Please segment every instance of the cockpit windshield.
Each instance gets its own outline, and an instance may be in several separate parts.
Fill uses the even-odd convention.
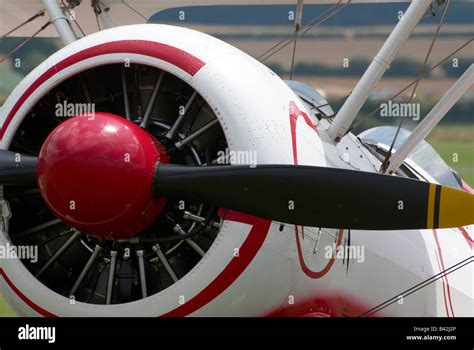
[[[407,158],[431,176],[440,184],[457,188],[461,188],[460,184],[456,177],[455,173],[444,161],[428,142],[423,139],[411,152]],[[378,144],[388,151],[397,130],[397,127],[387,126],[378,127],[367,130],[358,135],[363,142],[371,144]],[[395,152],[405,141],[411,133],[411,132],[405,129],[401,129],[393,148]]]

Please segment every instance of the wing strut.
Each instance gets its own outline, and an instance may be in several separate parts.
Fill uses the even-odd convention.
[[[418,0],[412,2],[404,15],[392,32],[356,86],[353,91],[340,110],[327,131],[334,142],[339,142],[342,137],[346,134],[355,118],[373,90],[382,77],[386,70],[390,68],[391,63],[416,26],[431,4],[431,0]]]
[[[65,46],[77,40],[77,38],[74,32],[69,23],[69,21],[59,6],[56,0],[42,0],[46,10],[49,16],[51,21],[54,25],[62,41]]]
[[[386,171],[384,172],[391,174],[396,171],[416,145],[425,138],[453,106],[474,83],[474,64],[472,64],[466,71],[451,87],[410,135],[402,145],[389,159],[389,163]]]

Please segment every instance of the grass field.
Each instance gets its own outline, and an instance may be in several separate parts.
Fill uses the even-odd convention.
[[[15,317],[15,313],[14,313],[1,295],[0,296],[0,317]]]
[[[474,186],[474,143],[462,143],[440,142],[436,142],[432,144],[432,145],[438,152],[443,158],[449,166],[457,171],[461,176],[471,187]],[[457,162],[452,160],[456,160],[457,156]]]
[[[467,183],[472,187],[474,186],[474,124],[464,125],[438,126],[431,134],[428,138],[428,142],[432,145],[450,167],[456,170]]]

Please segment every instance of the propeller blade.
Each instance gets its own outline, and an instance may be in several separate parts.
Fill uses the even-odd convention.
[[[395,230],[457,227],[474,223],[474,196],[464,191],[416,180],[374,173],[322,167],[283,165],[262,165],[252,168],[248,166],[225,166],[193,167],[159,164],[156,170],[154,181],[154,195],[182,199],[195,200],[218,206],[285,223],[317,227],[375,230]]]
[[[0,150],[0,184],[5,185],[17,185],[32,184],[36,183],[36,171],[38,164],[38,158],[36,157],[24,155],[6,150]]]

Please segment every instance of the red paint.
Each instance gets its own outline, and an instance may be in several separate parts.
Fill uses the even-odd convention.
[[[467,192],[471,194],[474,194],[474,189],[470,187],[468,183],[461,179],[462,185],[462,189]]]
[[[168,162],[166,158],[160,158],[160,148],[164,152],[159,142],[144,130],[130,121],[112,114],[98,112],[92,115],[79,116],[66,120],[53,130],[44,142],[39,155],[39,162],[37,174],[39,187],[44,200],[53,213],[65,223],[83,232],[106,240],[125,239],[136,235],[152,223],[164,207],[166,200],[162,198],[152,198],[152,189],[154,173],[157,162]]]
[[[448,307],[448,306],[446,294],[446,284],[443,276],[442,281],[443,293],[444,303],[446,315],[448,317],[452,316],[449,314]],[[441,273],[443,271],[440,264],[438,252],[436,251],[435,250],[438,267]]]
[[[341,294],[331,294],[333,295],[317,296],[319,297],[307,298],[295,302],[295,304],[289,304],[282,307],[265,315],[267,317],[356,317],[362,315],[372,308],[372,307],[358,301],[351,297]],[[377,312],[369,317],[378,317],[385,316]]]
[[[309,126],[319,135],[315,125],[312,122],[308,115],[300,110],[297,106],[295,102],[291,101],[289,106],[290,128],[292,140],[293,155],[294,159],[294,165],[298,165],[297,142],[296,128],[298,119],[302,116],[306,123]]]
[[[34,82],[28,88],[19,99],[9,113],[0,131],[0,138],[3,138],[6,130],[11,121],[23,104],[30,96],[35,91],[46,81],[58,73],[74,64],[96,56],[119,53],[138,54],[157,58],[167,62],[179,68],[193,76],[206,64],[203,61],[189,53],[172,46],[152,41],[138,40],[122,40],[109,42],[88,48],[78,52],[66,58],[47,70]]]
[[[332,256],[324,268],[320,271],[312,271],[305,263],[303,254],[299,238],[298,232],[298,228],[299,227],[295,226],[295,232],[296,242],[299,259],[300,265],[304,273],[310,278],[317,279],[322,277],[328,273],[334,263],[335,259],[335,255],[337,251],[341,244],[343,234],[343,230],[341,228],[339,231],[338,237],[336,245],[336,249]]]
[[[289,106],[290,120],[290,127],[291,133],[294,164],[298,165],[297,137],[296,128],[298,119],[302,116],[306,123],[306,124],[312,128],[316,133],[319,137],[319,134],[316,127],[306,113],[302,112],[298,107],[294,101],[291,101]],[[334,255],[330,260],[323,270],[316,272],[311,270],[305,263],[299,238],[298,231],[298,227],[299,226],[295,225],[295,232],[297,249],[299,257],[300,264],[303,271],[307,276],[314,279],[323,277],[331,268],[335,259]],[[339,247],[342,239],[343,230],[339,230],[339,234],[336,246]],[[304,227],[302,227],[302,240],[304,240]]]
[[[54,314],[53,314],[37,305],[21,292],[13,283],[3,270],[4,269],[0,268],[0,276],[3,276],[4,279],[9,286],[16,295],[26,304],[32,309],[39,314],[45,317],[58,317]]]
[[[472,250],[473,248],[474,250],[474,240],[470,237],[468,232],[466,231],[464,227],[459,227],[458,229],[461,233]]]
[[[439,257],[441,265],[442,271],[446,270],[445,269],[442,252],[440,244],[438,239],[437,230],[433,228],[433,232],[435,240],[438,250]],[[454,318],[454,314],[451,297],[450,292],[450,287],[447,275],[444,275],[443,279],[445,280],[446,284],[447,294],[449,302],[450,309]]]
[[[323,312],[309,312],[309,313],[302,316],[300,317],[305,318],[323,318],[332,317],[328,314]]]
[[[239,222],[252,225],[251,230],[241,247],[239,249],[239,257],[234,257],[221,273],[204,289],[194,297],[181,306],[162,316],[164,317],[183,317],[192,313],[201,308],[217,297],[229,287],[243,272],[251,262],[260,249],[267,235],[271,224],[270,220],[265,219],[231,211],[225,211],[225,220]],[[224,210],[219,213],[224,213]]]
[[[288,305],[263,316],[267,317],[328,317],[357,316],[362,314],[367,310],[371,308],[351,299],[340,295],[329,297],[321,297],[309,299],[296,303],[292,305]],[[9,286],[18,297],[36,312],[45,317],[59,317],[40,307],[23,294],[13,283],[8,277],[4,271],[0,268],[0,274],[5,280]],[[247,223],[251,223],[255,221],[253,217],[248,216],[243,220]],[[164,316],[178,316],[172,314],[177,310],[174,310]],[[244,214],[237,213],[237,221],[239,216]],[[255,230],[254,234],[261,230]],[[251,238],[251,232],[247,239]],[[233,219],[232,213],[229,218]],[[185,316],[188,314],[182,314],[180,316]],[[375,314],[372,316],[381,316]],[[203,292],[208,288],[208,286]]]

